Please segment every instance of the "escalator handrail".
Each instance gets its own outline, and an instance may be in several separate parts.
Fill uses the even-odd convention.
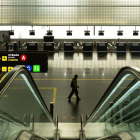
[[[117,133],[116,133],[109,136],[105,136],[107,137],[96,139],[99,140],[105,140],[117,138],[121,140],[127,140],[128,137],[129,139],[130,140],[131,137],[132,140],[136,140],[136,138],[128,131],[122,131]]]
[[[20,139],[28,140],[32,140],[33,138],[34,137],[39,139],[40,140],[49,140],[46,138],[44,138],[40,136],[36,135],[35,134],[30,132],[31,131],[24,130],[20,132],[17,137],[16,140],[22,140]]]
[[[1,110],[0,111],[0,117],[3,117],[4,120],[8,122],[8,121],[11,122],[11,121],[15,123],[19,124],[25,127],[27,127],[27,125],[13,117]]]
[[[37,94],[36,94],[39,99],[39,100],[42,104],[45,109],[45,110],[47,113],[51,122],[53,122],[53,123],[56,128],[56,125],[52,117],[51,116],[49,111],[47,107],[45,102],[44,101],[38,88],[32,76],[28,70],[24,65],[18,65],[12,69],[8,74],[6,74],[5,78],[1,81],[0,86],[0,99],[1,99],[5,92],[8,88],[18,75],[23,74],[24,74],[30,83],[31,86],[32,84],[32,88],[36,91]]]
[[[88,123],[89,123],[92,117],[100,106],[105,100],[110,89],[112,89],[116,86],[113,86],[115,83],[118,77],[124,72],[126,72],[126,74],[129,73],[133,74],[135,76],[139,79],[140,79],[140,69],[136,67],[124,66],[126,67],[122,67],[113,80],[103,95],[93,110],[89,117],[83,125],[84,128],[87,124]]]

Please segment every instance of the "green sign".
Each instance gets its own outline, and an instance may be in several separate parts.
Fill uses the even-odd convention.
[[[33,65],[33,72],[40,72],[40,65]]]

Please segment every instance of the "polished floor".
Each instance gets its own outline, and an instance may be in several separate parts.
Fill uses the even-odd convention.
[[[85,121],[86,113],[90,114],[95,107],[102,96],[108,87],[115,76],[121,68],[125,66],[129,66],[140,67],[140,54],[136,54],[132,55],[128,50],[126,54],[107,53],[109,54],[99,54],[98,55],[96,51],[92,53],[87,53],[85,54],[76,52],[74,53],[66,53],[62,52],[58,53],[49,53],[48,67],[49,67],[48,73],[32,74],[39,89],[49,109],[49,103],[53,101],[55,103],[54,108],[54,116],[58,113],[59,122],[80,122],[80,118],[81,112],[84,116]],[[68,102],[68,96],[71,90],[70,84],[71,80],[75,74],[79,74],[78,75],[79,95],[82,100],[77,103],[75,95],[73,96],[71,102]]]
[[[78,123],[79,127],[73,126],[79,130],[77,132],[73,129],[79,137],[80,117],[82,112],[84,119],[85,123],[87,112],[90,116],[90,114],[96,106],[99,101],[114,78],[120,69],[125,66],[129,66],[140,67],[140,54],[130,54],[128,50],[126,54],[121,54],[117,55],[116,53],[98,54],[96,52],[83,54],[77,52],[64,54],[63,50],[62,52],[58,53],[49,53],[48,64],[49,69],[47,73],[31,73],[45,102],[49,110],[50,102],[54,102],[54,119],[56,114],[58,114],[58,121],[64,123],[69,123],[64,128],[72,124],[72,125]],[[22,76],[18,76],[16,80],[11,84],[9,88],[5,93],[4,99],[3,97],[0,103],[1,109],[0,111],[8,112],[9,115],[21,121],[25,121],[26,116],[29,116],[31,120],[30,125],[32,122],[31,116],[34,115],[34,122],[39,126],[37,127],[42,133],[42,129],[46,137],[46,128],[53,132],[55,132],[50,129],[52,124],[48,125],[50,121],[46,116],[43,110],[40,106],[35,97],[34,93],[30,90],[25,81],[24,82]],[[68,98],[67,98],[71,91],[71,87],[70,86],[71,80],[75,74],[78,74],[78,85],[80,88],[78,89],[81,100],[78,103],[75,96],[72,97],[71,102],[68,102]],[[100,125],[95,123],[94,129],[96,129],[97,131],[94,131],[95,135],[96,136],[98,130],[97,128],[97,124],[99,129]],[[44,128],[41,124],[45,122],[47,122],[48,128],[44,125]],[[103,126],[101,125],[102,131],[104,135],[104,131]],[[61,129],[64,125],[59,124]],[[69,131],[65,131],[65,134],[69,133]]]

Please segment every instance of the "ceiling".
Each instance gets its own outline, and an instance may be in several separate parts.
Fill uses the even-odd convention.
[[[129,26],[134,25],[140,25],[140,0],[23,0],[1,0],[0,3],[0,25],[41,25],[39,26],[45,25],[43,26],[49,25],[54,26],[52,25],[58,26],[56,25],[69,26],[67,25],[74,26],[87,26],[94,25],[98,26],[103,25],[101,26],[116,25],[125,25]]]

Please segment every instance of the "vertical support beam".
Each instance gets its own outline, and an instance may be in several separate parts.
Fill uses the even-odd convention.
[[[82,140],[86,140],[85,133],[85,131],[83,129],[83,114],[81,114],[81,129],[79,133],[79,139]]]
[[[53,119],[53,113],[54,103],[52,102],[50,102],[50,113]]]
[[[89,116],[88,112],[86,115],[86,120],[88,120]]]
[[[115,117],[116,123],[115,122],[116,125],[120,124],[120,113]],[[119,112],[120,108],[118,104],[116,108],[116,112],[115,113]]]
[[[94,37],[95,35],[95,25],[94,28],[94,32],[93,30],[94,33]]]
[[[57,114],[55,119],[56,129],[54,133],[54,140],[59,140],[60,138],[60,131],[58,129],[58,117]]]
[[[113,113],[115,112],[111,111],[110,118],[112,118],[110,124],[111,122],[113,126],[114,123],[114,119],[111,117],[115,114]],[[110,102],[110,109],[111,109],[114,103],[112,102]]]

